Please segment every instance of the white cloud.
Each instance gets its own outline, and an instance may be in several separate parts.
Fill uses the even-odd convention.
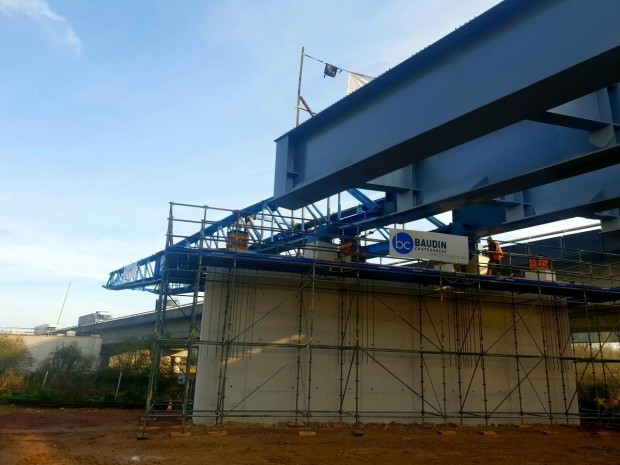
[[[45,0],[0,0],[0,13],[9,16],[16,14],[21,14],[39,22],[45,26],[53,41],[59,45],[65,46],[71,49],[76,56],[80,56],[83,48],[81,40],[77,35],[67,20],[52,10]]]

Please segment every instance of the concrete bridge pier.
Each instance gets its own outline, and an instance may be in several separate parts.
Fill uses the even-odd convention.
[[[572,357],[567,303],[559,297],[481,290],[475,287],[440,286],[357,279],[354,273],[335,273],[330,277],[248,270],[209,268],[204,306],[194,402],[194,423],[245,421],[451,422],[475,424],[579,421],[574,362],[562,359]]]

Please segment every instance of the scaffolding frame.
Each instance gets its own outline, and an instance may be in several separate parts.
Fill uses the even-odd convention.
[[[326,219],[316,207],[310,206],[286,216],[279,211],[253,213],[182,204],[171,204],[156,314],[155,333],[145,418],[158,416],[158,408],[169,400],[157,398],[157,378],[162,355],[187,349],[184,392],[179,413],[184,423],[190,418],[206,418],[219,424],[230,419],[287,419],[306,423],[314,420],[353,421],[479,422],[483,423],[543,421],[554,422],[596,421],[600,424],[611,421],[612,406],[604,401],[611,384],[620,383],[613,369],[619,361],[606,345],[620,335],[620,290],[614,287],[620,280],[620,256],[608,254],[603,265],[584,259],[589,253],[580,250],[578,259],[554,259],[554,269],[532,269],[519,264],[544,258],[542,254],[531,256],[509,254],[503,277],[485,276],[485,266],[446,272],[440,264],[405,262],[368,254],[369,245],[386,239],[384,230],[371,235],[331,221],[329,232],[315,227]],[[276,350],[288,355],[285,361],[264,374],[264,379],[238,400],[227,401],[227,384],[231,361],[250,359],[263,350]],[[400,411],[363,408],[363,370],[371,363],[422,407],[416,411],[405,408]],[[314,366],[326,352],[338,359],[338,407],[330,410],[313,409]],[[291,366],[295,366],[294,407],[264,410],[244,408],[244,404]],[[198,351],[218,352],[216,407],[211,410],[196,410],[193,400]],[[272,313],[292,299],[297,299],[297,337],[289,341],[257,340],[252,333]],[[326,344],[315,341],[316,293],[326,286],[338,294],[338,318],[333,331],[338,342]],[[169,296],[189,291],[192,301],[188,337],[180,339],[166,337],[166,309]],[[210,288],[224,289],[224,310],[217,324],[219,337],[206,339],[197,326],[198,310]],[[391,315],[417,342],[406,348],[377,345],[375,318],[377,312]],[[256,314],[256,283],[258,274],[264,278],[289,282],[287,296],[261,315]],[[496,399],[490,394],[488,371],[499,360],[507,360],[513,365],[511,389]],[[485,331],[488,302],[509,307],[510,322],[492,339]],[[416,311],[401,312],[383,299],[383,281],[393,293],[410,296]],[[415,383],[389,366],[389,357],[394,355],[415,363]],[[207,237],[203,232],[218,221],[207,218],[210,211],[232,213],[236,220]],[[430,270],[413,284],[407,278],[394,282],[387,269]],[[578,392],[588,379],[598,401],[593,405],[579,405]],[[274,259],[285,257],[304,266],[292,271],[274,264]],[[174,209],[180,207],[199,212],[198,219],[175,218]],[[265,245],[286,234],[296,235],[291,244],[269,248]],[[527,285],[513,279],[516,274],[535,271],[537,279]],[[456,392],[450,392],[448,371],[456,375]],[[553,287],[547,280],[552,272],[554,279],[566,281],[564,286]],[[560,390],[561,404],[559,411],[552,398],[554,389]],[[252,244],[261,246],[272,254],[250,252]],[[526,397],[535,398],[536,409],[525,408]],[[481,402],[473,403],[475,389],[482,389]],[[200,227],[199,241],[188,242],[195,234],[196,224]],[[542,391],[533,379],[543,372]],[[368,261],[378,262],[370,279]],[[191,233],[179,231],[177,225],[189,225]],[[580,330],[588,336],[584,342],[575,338]],[[511,350],[497,350],[510,339]],[[505,407],[516,399],[518,409]],[[457,397],[458,408],[449,407]]]

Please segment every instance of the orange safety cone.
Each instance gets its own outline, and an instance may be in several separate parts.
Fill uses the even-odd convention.
[[[167,405],[167,410],[168,412],[172,412],[173,411],[173,407],[172,402],[169,402],[168,407]]]

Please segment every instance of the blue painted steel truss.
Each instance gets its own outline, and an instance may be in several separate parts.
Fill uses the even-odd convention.
[[[389,234],[381,227],[370,225],[360,228],[357,224],[378,216],[382,209],[383,200],[373,202],[361,192],[353,189],[347,194],[343,194],[318,204],[310,204],[297,211],[287,210],[276,206],[270,198],[242,210],[228,211],[201,206],[171,204],[171,212],[169,217],[168,242],[164,250],[112,272],[105,287],[109,289],[137,289],[159,292],[159,285],[163,279],[167,256],[170,250],[197,249],[224,250],[231,247],[231,238],[239,237],[246,242],[249,252],[264,254],[289,254],[302,248],[309,242],[320,240],[331,241],[337,237],[340,241],[357,239],[361,234],[374,234],[377,242],[386,242]],[[180,221],[197,225],[198,232],[182,237],[174,231],[175,221]],[[194,209],[192,219],[175,220],[176,216],[172,211],[173,207]],[[207,219],[207,214],[210,210],[222,217],[213,220]],[[186,292],[187,286],[183,286],[174,292]],[[357,205],[354,201],[362,199],[364,203]],[[342,201],[351,206],[343,207]]]

